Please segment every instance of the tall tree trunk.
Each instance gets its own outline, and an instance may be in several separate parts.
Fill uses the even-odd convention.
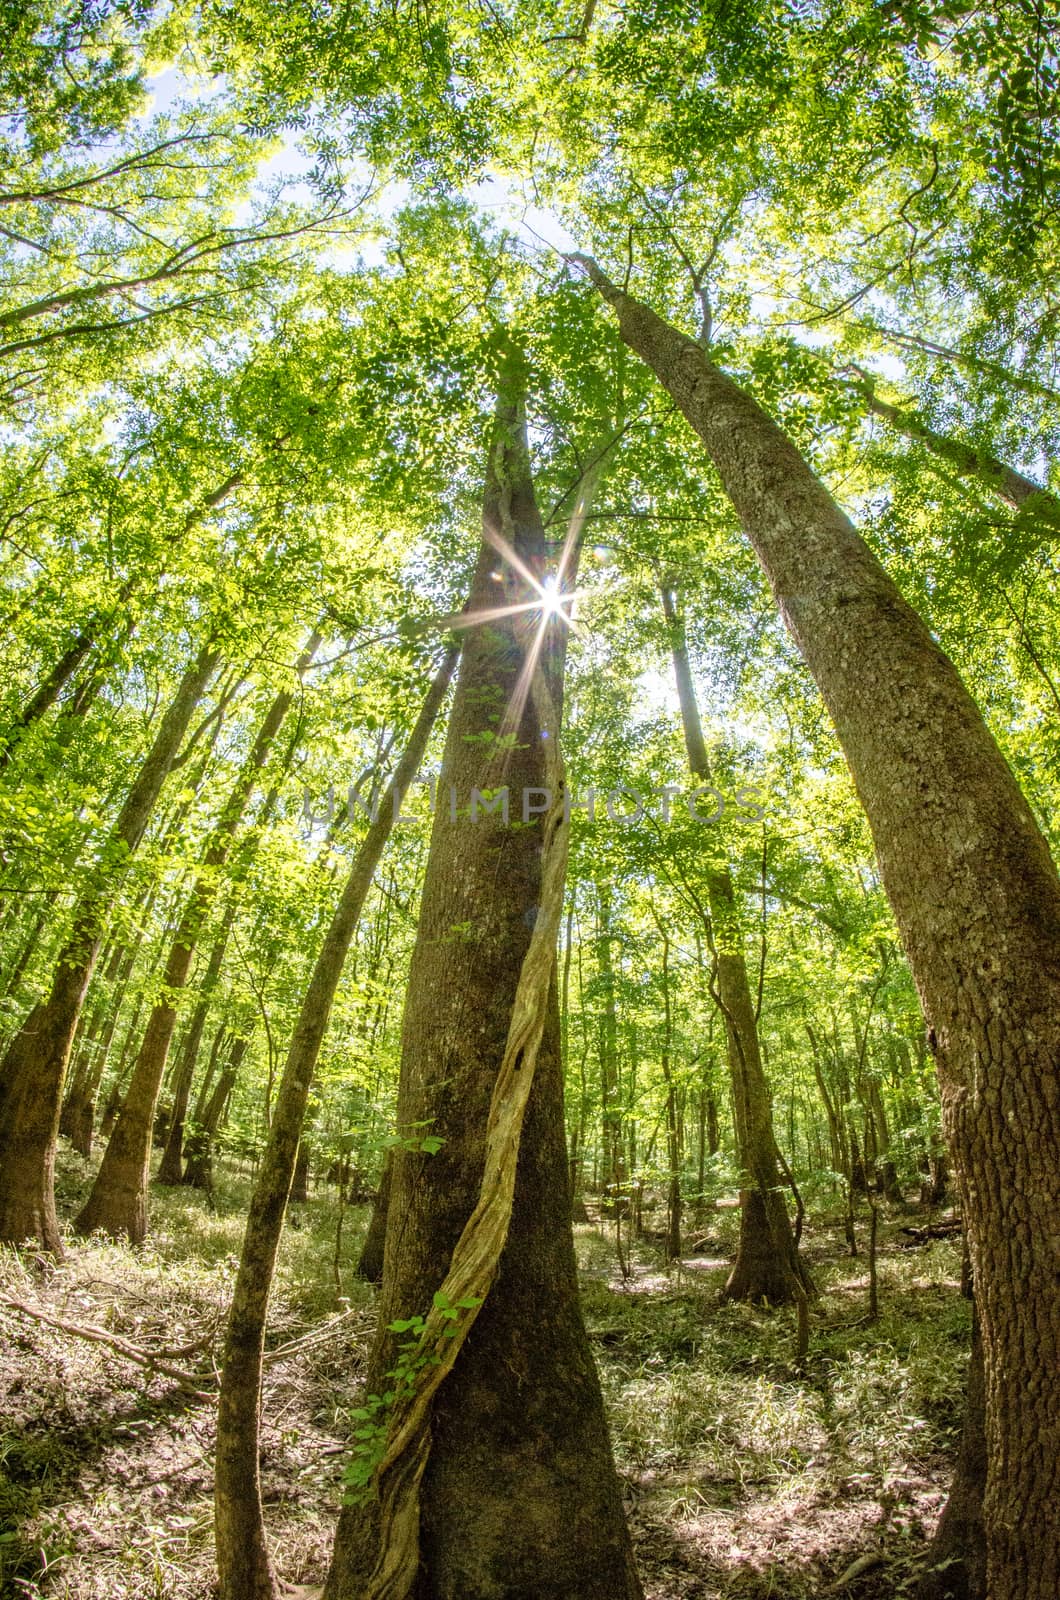
[[[854,1178],[852,1157],[846,1122],[839,1109],[842,1103],[837,1090],[834,1099],[825,1077],[821,1051],[813,1027],[807,1021],[805,1026],[812,1050],[815,1077],[829,1125],[832,1170],[841,1181],[844,1200],[844,1224],[846,1241],[851,1257],[857,1257],[858,1248],[854,1212]]]
[[[174,1096],[166,1144],[157,1174],[159,1184],[177,1186],[183,1182],[184,1142],[188,1106],[204,1030],[238,908],[238,896],[233,892],[211,951],[195,1008],[182,1044],[180,1066],[174,1085]],[[280,792],[280,785],[274,781],[254,827],[241,852],[238,876],[246,870],[256,851],[261,831],[272,812]],[[297,737],[291,741],[282,770],[288,772]],[[210,1065],[214,1066],[215,1058],[212,1054]]]
[[[109,999],[106,1018],[94,1049],[94,1057],[78,1090],[70,1111],[69,1137],[73,1148],[88,1159],[92,1149],[96,1100],[136,959],[139,940],[126,947],[117,949],[106,976],[117,980],[114,992]],[[155,898],[153,891],[148,897],[144,912],[145,923]]]
[[[596,955],[602,995],[602,1009],[599,1020],[599,1046],[603,1164],[601,1179],[605,1202],[611,1203],[620,1214],[629,1200],[624,1194],[626,1170],[622,1146],[622,1110],[620,1101],[618,1075],[618,1021],[612,953],[612,897],[608,884],[598,888],[598,926]]]
[[[668,1170],[666,1257],[669,1262],[681,1259],[681,1194],[680,1179],[681,1161],[679,1128],[675,1086],[671,1062],[672,1030],[672,1013],[669,970],[670,941],[664,926],[656,919],[662,943],[662,979],[664,1002],[664,1033],[660,1062],[666,1094],[667,1142]]]
[[[98,1091],[104,1074],[128,981],[127,972],[112,998],[105,1024],[96,1048],[95,1057],[71,1114],[71,1126],[69,1136],[72,1148],[88,1159],[92,1153],[95,1114]],[[136,954],[130,951],[129,962],[130,971]]]
[[[486,1170],[500,1184],[496,1143],[486,1139],[493,1094],[507,1095],[521,1057],[511,1055],[510,1029],[525,957],[541,955],[532,931],[540,914],[551,941],[524,1120],[502,1170],[515,1189],[495,1279],[465,1341],[454,1326],[457,1355],[431,1399],[429,1440],[391,1460],[393,1471],[420,1475],[414,1522],[394,1524],[383,1488],[342,1512],[326,1594],[332,1600],[387,1593],[401,1600],[635,1600],[640,1594],[608,1439],[600,1391],[578,1304],[564,1131],[555,948],[563,885],[542,878],[544,836],[537,820],[507,828],[498,814],[472,822],[465,807],[470,790],[507,784],[518,824],[522,796],[545,788],[550,765],[545,746],[559,728],[543,726],[533,694],[527,700],[529,639],[516,619],[501,619],[468,632],[443,761],[441,793],[460,796],[459,815],[437,806],[405,1009],[398,1116],[402,1129],[425,1125],[444,1142],[436,1154],[396,1149],[379,1332],[370,1362],[368,1390],[385,1390],[397,1351],[391,1321],[431,1313],[432,1297],[476,1238],[475,1220],[491,1213],[481,1187]],[[472,614],[496,607],[495,550],[514,545],[517,558],[542,573],[544,540],[530,479],[522,403],[502,405],[495,433],[484,505],[485,543],[472,588]],[[402,1581],[388,1582],[397,1561]]]
[[[570,1178],[572,1221],[576,1223],[588,1222],[588,1212],[585,1204],[583,1171],[586,1118],[586,1102],[583,1059],[580,1077],[582,1089],[573,1123],[569,1124],[568,1143],[568,1166]],[[568,904],[563,945],[564,951],[560,992],[561,1035],[565,1083],[570,1076],[570,980],[573,944],[574,904],[573,899]]]
[[[92,1008],[82,1014],[84,1021],[76,1032],[71,1055],[71,1063],[67,1076],[68,1086],[61,1109],[59,1133],[69,1139],[74,1125],[78,1121],[96,1054],[98,1039],[110,1008],[110,997],[101,989]]]
[[[1060,1561],[1060,1317],[1056,1289],[1060,1236],[1060,1106],[1055,1065],[1060,1057],[1060,879],[1030,808],[953,665],[786,436],[755,402],[712,365],[704,350],[606,280],[594,263],[584,263],[603,294],[617,309],[623,339],[648,362],[704,442],[773,588],[784,619],[822,692],[873,832],[881,872],[920,996],[939,1075],[944,1123],[953,1153],[969,1240],[983,1340],[988,1468],[983,1507],[991,1600],[1053,1600]]]
[[[103,1114],[100,1120],[100,1137],[108,1137],[120,1110],[128,1075],[131,1070],[133,1052],[139,1031],[139,1021],[145,998],[142,990],[137,996],[131,1019],[124,1038],[116,1073],[105,1103]]]
[[[289,1202],[304,1204],[308,1201],[308,1190],[310,1167],[309,1149],[303,1138],[299,1143],[289,1197]]]
[[[253,747],[229,795],[203,858],[202,867],[183,911],[165,966],[162,995],[153,1007],[122,1110],[115,1125],[88,1198],[76,1221],[78,1232],[103,1231],[116,1238],[126,1235],[133,1244],[142,1244],[147,1232],[147,1200],[155,1109],[177,1020],[177,1002],[187,983],[201,931],[216,892],[219,871],[227,861],[251,793],[294,698],[294,689],[286,688],[275,697],[257,733]],[[295,670],[301,677],[320,644],[321,632],[314,631]]]
[[[96,980],[101,990],[90,1020],[75,1034],[75,1050],[67,1076],[69,1086],[63,1102],[59,1132],[69,1139],[73,1148],[88,1157],[91,1153],[92,1133],[96,1093],[103,1074],[127,985],[136,958],[137,943],[123,945],[120,941],[109,954],[102,957],[97,965],[104,968]],[[142,909],[142,926],[148,921],[156,893],[151,890]],[[108,995],[106,987],[118,980],[114,995]]]
[[[141,840],[168,771],[218,658],[210,648],[204,648],[184,675],[73,913],[71,931],[59,956],[48,998],[35,1006],[8,1047],[0,1066],[0,1240],[16,1243],[35,1236],[44,1248],[58,1253],[60,1243],[54,1199],[54,1163],[64,1077],[73,1036],[97,956],[109,908],[112,887]]]
[[[868,1080],[867,1089],[870,1110],[876,1132],[877,1146],[877,1157],[876,1162],[881,1192],[887,1200],[893,1203],[901,1202],[903,1197],[892,1149],[890,1128],[879,1080],[874,1076]]]
[[[222,1052],[227,1042],[229,1030],[223,1022],[217,1027],[212,1040],[207,1064],[194,1105],[191,1120],[193,1126],[199,1125],[204,1121],[212,1095]]]
[[[231,1307],[224,1354],[217,1427],[215,1491],[215,1530],[222,1600],[272,1600],[276,1592],[262,1516],[258,1470],[258,1422],[263,1344],[268,1300],[312,1079],[345,960],[379,861],[406,792],[417,771],[456,664],[457,652],[451,648],[434,680],[408,744],[354,860],[309,981],[288,1052],[261,1166],[254,1188]]]
[[[913,411],[882,400],[875,392],[874,383],[867,373],[856,389],[871,414],[884,420],[897,431],[917,441],[946,464],[960,477],[974,477],[1011,505],[1036,518],[1055,532],[1060,532],[1060,500],[1051,492],[1000,460],[990,452],[937,432]]]
[[[746,967],[736,890],[728,867],[706,866],[708,918],[704,923],[715,961],[714,991],[724,1020],[733,1094],[735,1129],[742,1174],[740,1239],[736,1260],[724,1290],[728,1299],[787,1304],[813,1288],[798,1254],[790,1222],[773,1125],[771,1096],[762,1063],[755,1006]],[[683,624],[671,585],[662,583],[662,600],[671,648],[689,766],[694,776],[712,786],[712,773],[701,722]]]
[[[928,1180],[921,1190],[921,1203],[933,1209],[941,1207],[946,1199],[949,1175],[945,1152],[941,1150],[928,1155]]]
[[[162,1185],[181,1185],[183,1173],[183,1145],[185,1125],[197,1058],[213,993],[222,968],[228,940],[237,910],[237,900],[232,896],[212,947],[196,1006],[181,1047],[179,1066],[174,1081],[172,1106],[166,1144],[156,1179]]]
[[[381,1285],[383,1279],[384,1253],[393,1164],[393,1151],[388,1149],[384,1162],[378,1192],[373,1205],[369,1225],[357,1265],[357,1274],[369,1282]]]
[[[183,1180],[185,1185],[213,1193],[213,1150],[215,1138],[225,1112],[241,1066],[251,1041],[248,1037],[240,1037],[233,1040],[227,1061],[215,1083],[201,1117],[195,1121],[188,1142],[187,1160]]]

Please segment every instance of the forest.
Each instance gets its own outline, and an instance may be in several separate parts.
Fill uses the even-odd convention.
[[[1060,731],[1060,11],[1044,0],[281,0],[0,0],[0,1597],[57,1600],[1053,1600],[1060,1594]]]

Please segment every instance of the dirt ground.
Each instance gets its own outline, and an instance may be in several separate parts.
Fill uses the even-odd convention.
[[[867,1324],[865,1258],[850,1259],[835,1229],[807,1229],[806,1250],[822,1294],[814,1307],[810,1356],[802,1372],[793,1368],[794,1326],[790,1314],[721,1304],[720,1293],[732,1250],[734,1218],[719,1212],[680,1269],[665,1271],[650,1244],[634,1245],[625,1279],[618,1270],[610,1223],[578,1228],[586,1318],[598,1359],[647,1600],[806,1600],[830,1594],[880,1600],[911,1594],[924,1548],[943,1502],[960,1420],[969,1317],[959,1294],[959,1253],[948,1240],[904,1250],[898,1229],[912,1219],[893,1215],[881,1231],[879,1321]],[[213,1595],[212,1462],[215,1362],[238,1251],[244,1196],[236,1176],[212,1211],[199,1195],[158,1191],[150,1244],[138,1253],[100,1240],[72,1244],[62,1264],[8,1252],[0,1256],[0,1594],[26,1600],[204,1600]],[[364,1214],[347,1213],[336,1262],[334,1195],[326,1190],[295,1210],[285,1239],[270,1324],[263,1410],[262,1476],[270,1539],[284,1581],[312,1585],[322,1581],[341,1493],[341,1474],[373,1323],[372,1294],[353,1274]],[[154,1359],[144,1367],[119,1349],[40,1319],[96,1330]],[[62,1178],[72,1200],[87,1176],[71,1159]]]

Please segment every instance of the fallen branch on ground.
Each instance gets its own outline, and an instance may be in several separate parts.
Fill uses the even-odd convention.
[[[845,1588],[856,1579],[885,1563],[885,1557],[879,1552],[870,1552],[858,1558],[827,1588],[826,1593],[836,1593]]]
[[[212,1401],[216,1394],[201,1387],[206,1378],[186,1371],[166,1359],[164,1354],[147,1350],[92,1324],[79,1324],[57,1316],[5,1295],[0,1295],[0,1305],[64,1333],[111,1349],[124,1358],[153,1372],[169,1378],[195,1398],[205,1401]]]
[[[374,1315],[356,1307],[331,1319],[327,1323],[289,1341],[263,1355],[262,1364],[268,1366],[288,1358],[293,1355],[326,1343],[343,1327],[355,1317],[364,1321],[367,1330],[374,1329]]]
[[[960,1218],[917,1227],[907,1226],[900,1229],[901,1234],[908,1236],[897,1241],[901,1248],[908,1248],[927,1243],[934,1239],[950,1238],[959,1235],[963,1226]]]

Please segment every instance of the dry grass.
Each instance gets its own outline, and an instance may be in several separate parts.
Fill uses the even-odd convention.
[[[792,1370],[793,1316],[718,1303],[727,1270],[715,1257],[725,1239],[708,1239],[708,1266],[689,1261],[668,1283],[656,1262],[642,1252],[628,1283],[602,1269],[600,1236],[583,1229],[580,1251],[592,1274],[583,1290],[590,1331],[597,1349],[618,1462],[627,1478],[634,1534],[649,1599],[817,1600],[861,1558],[867,1558],[841,1588],[853,1600],[888,1600],[911,1592],[924,1546],[941,1508],[961,1415],[969,1329],[968,1305],[959,1298],[960,1255],[950,1243],[910,1252],[886,1243],[880,1254],[881,1318],[873,1327],[863,1323],[868,1283],[863,1260],[842,1259],[834,1233],[806,1239],[822,1295],[814,1314],[810,1359],[803,1373]]]
[[[841,1590],[853,1600],[886,1600],[908,1593],[925,1538],[940,1507],[959,1422],[968,1331],[956,1250],[946,1243],[907,1253],[886,1243],[880,1261],[882,1319],[865,1327],[865,1263],[842,1258],[835,1235],[807,1236],[823,1298],[815,1312],[811,1358],[804,1373],[792,1371],[793,1328],[789,1316],[718,1303],[736,1219],[719,1214],[697,1258],[668,1274],[648,1246],[637,1247],[628,1281],[618,1273],[611,1235],[591,1227],[577,1230],[586,1317],[597,1355],[648,1600],[807,1600],[827,1592],[857,1558],[875,1553],[879,1565],[850,1577]],[[205,1600],[214,1593],[212,1533],[212,1407],[108,1351],[0,1308],[0,1593],[25,1600]],[[347,1215],[339,1274],[347,1298],[337,1305],[333,1278],[334,1198],[329,1192],[296,1209],[284,1240],[270,1325],[270,1348],[310,1337],[267,1368],[261,1477],[270,1535],[282,1576],[290,1582],[320,1581],[335,1522],[346,1439],[372,1326],[371,1292],[352,1275],[364,1214]],[[210,1384],[241,1237],[248,1180],[227,1174],[216,1211],[194,1192],[155,1191],[150,1245],[138,1253],[102,1240],[74,1243],[58,1268],[35,1257],[0,1253],[0,1293],[22,1298],[72,1322],[99,1324],[141,1346],[173,1349]],[[70,1212],[87,1177],[82,1163],[67,1155],[60,1176],[64,1211]]]
[[[213,1409],[101,1347],[0,1309],[0,1594],[38,1600],[203,1600],[214,1592],[212,1513]],[[334,1202],[328,1195],[296,1210],[284,1240],[270,1320],[270,1348],[323,1329],[326,1335],[267,1367],[263,1406],[262,1483],[269,1530],[284,1578],[296,1582],[318,1572],[325,1560],[339,1500],[348,1418],[372,1330],[371,1293],[352,1273],[364,1216],[347,1215],[341,1275],[348,1298],[337,1308],[332,1277]],[[65,1260],[57,1266],[34,1256],[0,1252],[0,1294],[25,1300],[73,1323],[99,1325],[144,1348],[183,1347],[181,1365],[212,1375],[240,1244],[247,1183],[237,1177],[226,1182],[217,1211],[195,1192],[157,1191],[152,1196],[152,1241],[139,1253],[99,1238],[69,1244]],[[61,1179],[64,1198],[74,1202],[84,1174],[76,1157],[65,1159]]]

